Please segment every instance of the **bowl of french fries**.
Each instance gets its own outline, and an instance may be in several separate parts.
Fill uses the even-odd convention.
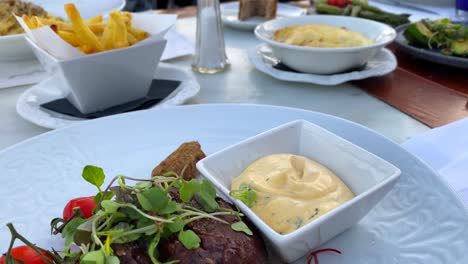
[[[116,11],[110,12],[107,20],[100,16],[84,20],[73,4],[64,5],[68,20],[62,19],[21,16],[17,18],[26,33],[26,39],[39,61],[50,74],[59,74],[64,95],[78,110],[85,114],[102,110],[118,105],[143,98],[148,92],[158,64],[166,44],[165,34],[175,22],[176,15],[161,15],[153,13],[132,13]]]

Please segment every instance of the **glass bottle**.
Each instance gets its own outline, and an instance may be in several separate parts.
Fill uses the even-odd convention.
[[[468,22],[468,0],[456,0],[455,4],[456,10],[456,16],[460,21],[461,22]]]
[[[205,74],[213,74],[224,70],[230,65],[225,50],[223,28],[220,11],[219,0],[197,0],[197,28],[196,47],[195,54],[192,65],[192,69],[197,72]]]

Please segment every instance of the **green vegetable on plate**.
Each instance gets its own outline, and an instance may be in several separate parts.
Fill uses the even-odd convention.
[[[446,55],[453,56],[468,57],[468,27],[466,27],[461,24],[452,23],[449,19],[441,19],[437,20],[423,19],[423,20],[410,24],[403,33],[403,35],[410,45],[425,48],[440,50],[441,53]]]
[[[315,3],[315,9],[318,14],[323,14],[336,15],[358,17],[372,20],[384,23],[394,27],[411,22],[408,20],[409,14],[396,14],[384,11],[376,7],[369,5],[366,0],[356,0],[350,1],[350,0],[343,2],[338,2],[330,0],[316,0]]]

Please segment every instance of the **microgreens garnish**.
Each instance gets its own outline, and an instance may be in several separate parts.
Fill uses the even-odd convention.
[[[233,197],[240,200],[244,203],[250,208],[253,206],[256,200],[257,195],[255,191],[251,189],[249,185],[244,182],[240,184],[239,189],[230,191],[230,195]]]
[[[181,232],[179,232],[178,238],[181,243],[188,249],[195,249],[199,247],[201,241],[197,234],[191,230],[182,231],[181,229]]]
[[[246,224],[241,221],[242,214],[238,211],[218,206],[216,199],[216,190],[211,182],[205,179],[201,181],[193,180],[188,181],[173,172],[169,172],[162,176],[155,176],[150,179],[137,179],[121,175],[114,177],[105,189],[101,188],[105,180],[105,174],[101,168],[94,166],[86,166],[83,170],[82,177],[88,182],[97,187],[98,192],[94,200],[97,205],[92,217],[85,220],[78,207],[67,221],[56,217],[51,223],[53,235],[60,233],[65,241],[65,248],[60,255],[53,252],[46,253],[54,258],[46,263],[72,263],[79,262],[83,264],[116,264],[120,262],[118,257],[114,255],[112,244],[118,244],[136,241],[147,241],[147,253],[153,263],[159,263],[157,249],[160,240],[175,235],[184,247],[190,250],[200,247],[201,239],[187,224],[203,218],[208,218],[226,224],[230,224],[219,216],[235,216],[240,220],[230,226],[234,231],[243,232],[249,235],[254,235]],[[15,231],[11,225],[12,239],[19,239],[28,245],[35,246],[28,242]],[[126,185],[126,181],[138,181],[134,186]]]
[[[253,233],[249,228],[243,221],[238,221],[240,222],[236,222],[232,224],[231,223],[231,228],[236,231],[243,232],[247,234],[248,235],[252,236],[253,234]]]

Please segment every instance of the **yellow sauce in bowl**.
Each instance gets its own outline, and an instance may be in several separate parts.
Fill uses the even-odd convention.
[[[275,154],[261,158],[253,163],[239,176],[232,181],[231,190],[237,190],[242,183],[247,183],[251,189],[256,192],[257,198],[251,209],[274,230],[281,234],[287,234],[294,231],[353,198],[355,194],[331,171],[319,163],[302,156],[287,154]]]
[[[371,45],[375,42],[357,32],[350,31],[345,28],[335,27],[324,25],[319,25],[313,24],[311,25],[297,25],[277,30],[274,34],[274,40],[283,43],[292,45],[312,47],[333,48],[355,47]]]

